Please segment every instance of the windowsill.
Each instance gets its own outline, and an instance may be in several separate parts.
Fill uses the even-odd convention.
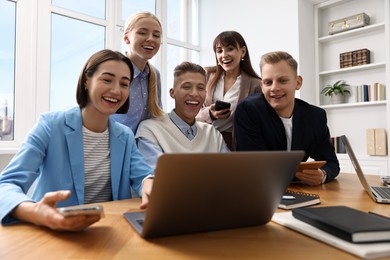
[[[0,155],[5,154],[13,155],[17,153],[16,152],[20,149],[16,148],[0,148]]]

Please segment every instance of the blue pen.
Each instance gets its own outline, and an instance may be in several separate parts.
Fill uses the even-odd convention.
[[[283,198],[281,199],[292,200],[297,199],[293,196],[285,195],[281,197]]]

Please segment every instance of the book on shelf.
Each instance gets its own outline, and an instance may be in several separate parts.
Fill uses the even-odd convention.
[[[376,100],[380,101],[382,100],[386,100],[385,87],[385,85],[380,83],[375,83],[374,86],[374,88],[377,94]]]
[[[306,223],[297,219],[292,216],[292,211],[287,211],[285,212],[277,212],[272,216],[272,221],[288,228],[306,235],[313,238],[350,253],[357,256],[361,258],[368,259],[390,256],[390,242],[362,243],[353,243],[349,242],[331,234]]]
[[[386,100],[385,91],[385,85],[377,82],[372,85],[367,84],[359,85],[355,86],[353,90],[356,102],[364,102],[377,101],[381,101]]]
[[[375,150],[375,129],[373,128],[368,128],[370,129],[366,129],[366,140],[367,154],[370,155],[376,155]]]
[[[342,137],[339,136],[335,136],[337,137],[331,137],[331,141],[334,147],[336,153],[346,153],[345,147],[343,142],[342,142],[340,138]]]
[[[328,206],[326,207],[292,209],[292,216],[306,223],[340,238],[353,243],[361,243],[390,241],[390,218],[371,213],[368,213],[345,206]]]
[[[287,190],[284,194],[280,203],[278,207],[282,209],[287,209],[285,210],[292,209],[301,207],[305,207],[313,205],[318,204],[320,203],[320,199],[319,195],[297,191],[289,190]]]

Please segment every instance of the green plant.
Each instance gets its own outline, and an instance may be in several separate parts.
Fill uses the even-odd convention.
[[[341,95],[350,94],[349,86],[351,85],[347,84],[344,80],[339,80],[332,85],[327,85],[322,89],[321,94],[323,94],[326,96],[339,95],[339,94]]]

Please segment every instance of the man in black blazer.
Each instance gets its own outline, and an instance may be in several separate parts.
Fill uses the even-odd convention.
[[[261,57],[260,67],[262,80],[262,93],[252,95],[243,100],[237,107],[234,122],[237,141],[237,151],[280,150],[305,150],[304,162],[310,157],[317,161],[327,161],[325,165],[318,170],[306,169],[296,173],[295,177],[304,183],[311,185],[318,185],[334,179],[340,171],[338,159],[331,141],[330,134],[327,124],[327,119],[325,110],[309,104],[302,100],[295,98],[295,91],[301,89],[303,78],[297,74],[298,64],[291,55],[285,52],[278,51],[265,54]]]

